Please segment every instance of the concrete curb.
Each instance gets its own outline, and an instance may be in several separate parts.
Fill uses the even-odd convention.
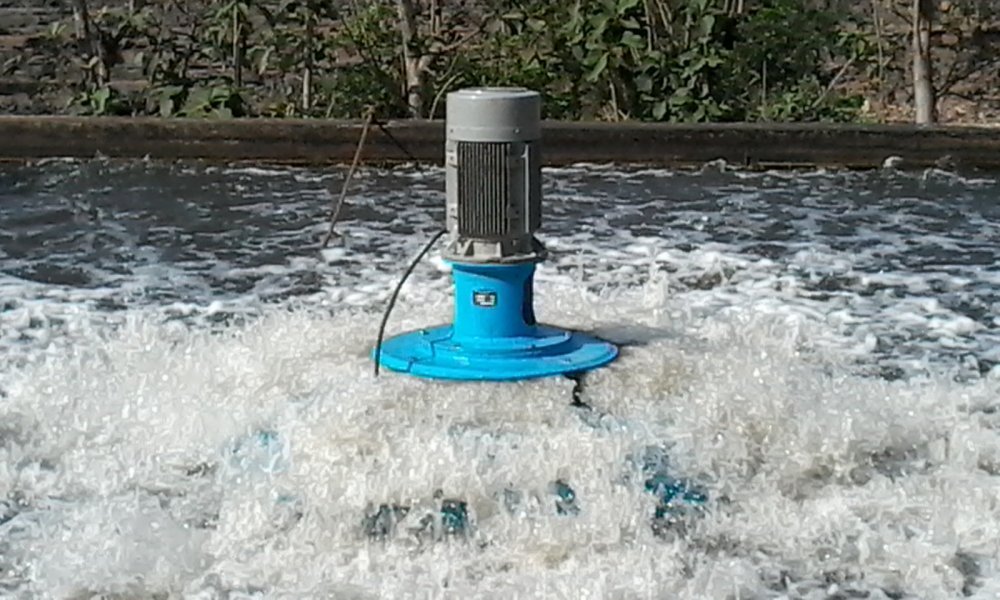
[[[903,167],[949,166],[963,168],[1000,169],[1000,129],[969,127],[922,127],[907,125],[759,124],[716,124],[694,125],[637,123],[545,122],[543,128],[543,155],[545,164],[554,166],[585,162],[677,166],[699,165],[717,159],[749,167],[792,167],[825,166],[855,168],[878,168],[888,157],[901,157]],[[15,161],[62,157],[90,158],[100,155],[117,158],[196,159],[211,161],[315,165],[350,162],[363,127],[361,122],[287,119],[249,119],[227,120],[36,116],[0,116],[0,160]],[[401,121],[388,122],[381,128],[372,128],[362,156],[366,162],[389,163],[411,161],[439,163],[443,155],[444,129],[443,121]]]

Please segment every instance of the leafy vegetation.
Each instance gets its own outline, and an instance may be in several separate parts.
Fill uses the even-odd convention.
[[[370,106],[380,118],[411,116],[440,118],[446,91],[469,85],[522,85],[544,92],[546,117],[566,119],[639,120],[678,122],[856,120],[862,99],[839,88],[844,70],[873,62],[876,50],[868,36],[842,26],[848,15],[829,10],[804,8],[800,0],[762,0],[741,11],[723,0],[499,0],[480,10],[444,8],[436,1],[375,0],[337,4],[319,0],[229,0],[225,2],[163,1],[132,10],[125,3],[90,14],[90,28],[103,49],[95,52],[93,44],[79,43],[81,72],[70,111],[96,115],[147,115],[219,118],[251,116],[360,117]],[[400,7],[410,5],[414,18],[407,31]],[[129,73],[142,83],[129,87],[114,84]],[[70,37],[69,28],[53,29],[52,36]],[[404,56],[403,31],[409,34]]]

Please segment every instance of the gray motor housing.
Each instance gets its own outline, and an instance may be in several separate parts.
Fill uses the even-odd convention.
[[[536,92],[520,88],[468,88],[447,95],[445,164],[446,168],[446,221],[450,239],[443,256],[446,260],[475,263],[503,263],[539,261],[544,258],[545,248],[533,235],[541,223],[540,95]]]

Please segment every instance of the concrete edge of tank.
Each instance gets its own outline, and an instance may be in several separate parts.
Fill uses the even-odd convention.
[[[695,166],[717,160],[751,168],[837,167],[862,169],[880,167],[889,159],[903,168],[931,167],[1000,170],[1000,128],[941,126],[805,124],[703,124],[699,125],[546,121],[542,128],[543,165],[558,166],[580,163],[605,163],[672,167]],[[111,158],[319,165],[351,162],[364,124],[353,121],[270,119],[220,120],[42,116],[0,116],[0,161],[26,161],[49,158]],[[396,120],[372,127],[361,158],[367,163],[387,164],[416,161],[439,164],[443,162],[445,131],[443,121]]]

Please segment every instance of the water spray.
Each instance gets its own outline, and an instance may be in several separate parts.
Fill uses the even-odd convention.
[[[616,346],[587,334],[537,323],[533,303],[535,266],[546,258],[546,247],[534,236],[542,222],[541,137],[541,105],[539,93],[521,88],[471,88],[447,94],[445,165],[447,245],[442,257],[451,265],[454,285],[454,318],[451,324],[406,333],[376,344],[373,360],[391,370],[425,378],[457,380],[517,380],[559,375],[576,375],[608,364],[619,355]]]

